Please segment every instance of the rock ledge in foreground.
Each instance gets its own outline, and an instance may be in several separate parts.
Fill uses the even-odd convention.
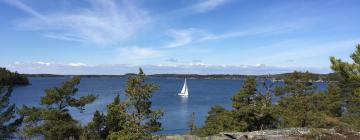
[[[247,132],[222,132],[216,135],[205,137],[200,137],[193,135],[173,135],[157,136],[153,138],[156,140],[228,140],[232,139],[245,140],[310,140],[314,139],[337,140],[360,140],[360,132],[345,131],[341,131],[333,129],[325,129],[317,128],[319,129],[299,128],[287,128],[285,129],[281,129],[267,130]]]

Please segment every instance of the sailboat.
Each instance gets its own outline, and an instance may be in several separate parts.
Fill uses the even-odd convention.
[[[186,96],[187,98],[188,94],[188,89],[187,85],[186,78],[185,79],[184,84],[182,89],[180,93],[177,94],[180,96]]]

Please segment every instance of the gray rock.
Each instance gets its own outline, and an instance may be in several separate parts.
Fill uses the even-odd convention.
[[[314,138],[310,137],[311,133],[314,133],[314,129],[305,128],[288,128],[284,129],[281,129],[267,130],[247,132],[222,132],[216,135],[205,137],[200,137],[193,135],[170,135],[156,136],[152,139],[157,140],[229,140],[233,139],[242,140],[301,140],[314,139]],[[352,132],[351,135],[346,136],[343,134],[338,133],[335,129],[315,129],[318,132],[315,139],[327,139],[329,138],[336,137],[336,140],[359,139],[360,139],[360,133],[358,132]]]

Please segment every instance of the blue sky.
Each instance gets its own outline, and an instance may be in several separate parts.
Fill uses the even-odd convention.
[[[307,70],[319,73],[326,73],[331,72],[329,65],[329,56],[335,56],[347,60],[350,53],[355,49],[355,45],[360,42],[360,7],[360,1],[356,0],[245,0],[120,0],[116,1],[106,0],[59,0],[55,1],[41,0],[0,0],[0,66],[23,73],[81,74],[121,74],[131,72],[136,72],[137,67],[143,67],[147,73],[187,73],[210,74],[219,73],[242,74],[262,74],[290,72],[296,70]]]

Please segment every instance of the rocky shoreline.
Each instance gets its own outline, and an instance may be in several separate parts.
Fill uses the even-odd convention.
[[[360,140],[360,132],[356,132],[348,130],[347,131],[335,129],[325,129],[317,128],[319,129],[307,128],[288,128],[286,129],[281,129],[267,130],[247,132],[223,132],[216,135],[205,137],[200,137],[193,135],[166,135],[156,136],[152,139],[157,140],[229,140],[233,139],[242,140],[310,140],[314,139],[327,140]]]

